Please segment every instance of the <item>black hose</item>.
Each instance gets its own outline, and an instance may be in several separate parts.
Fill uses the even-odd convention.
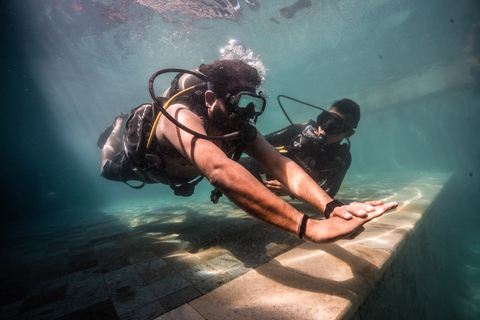
[[[277,98],[277,100],[284,114],[289,122],[293,125],[293,123],[286,112],[281,103],[280,99],[281,97],[289,99],[302,104],[324,111],[328,111],[324,109],[314,105],[304,102],[288,96],[284,95],[278,95]]]
[[[176,72],[177,73],[186,73],[191,74],[203,80],[208,83],[208,78],[201,73],[189,70],[173,68],[169,68],[167,69],[163,69],[156,72],[150,77],[148,86],[150,94],[152,98],[154,103],[158,106],[161,113],[170,121],[178,127],[183,130],[193,135],[198,138],[209,140],[215,140],[230,141],[240,139],[241,135],[240,131],[235,132],[221,136],[210,136],[202,134],[191,129],[180,123],[163,108],[161,103],[155,93],[153,86],[155,78],[160,75],[164,73]]]
[[[286,112],[282,105],[280,101],[280,98],[283,97],[294,101],[311,107],[317,109],[324,111],[328,111],[320,107],[307,103],[291,97],[284,95],[278,95],[277,98],[277,100],[284,114],[292,126],[293,124],[293,123]],[[346,139],[348,144],[348,148],[350,149],[351,145],[350,141],[347,137]]]

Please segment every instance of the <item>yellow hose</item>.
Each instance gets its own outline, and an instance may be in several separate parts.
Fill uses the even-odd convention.
[[[148,150],[150,147],[153,140],[153,138],[155,135],[156,128],[158,124],[160,118],[162,114],[162,113],[161,109],[155,121],[151,131],[150,136],[147,143],[146,149]],[[166,110],[169,106],[172,101],[178,96],[183,93],[193,89],[196,86],[192,86],[179,92],[173,96],[164,104],[163,108]]]

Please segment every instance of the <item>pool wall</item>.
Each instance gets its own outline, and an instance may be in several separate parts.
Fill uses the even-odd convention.
[[[456,198],[458,187],[457,180],[454,176],[444,187],[440,196],[431,204],[410,234],[403,247],[393,254],[392,262],[356,313],[351,319],[465,319],[465,312],[461,317],[452,300],[456,282],[455,257],[458,253],[456,246],[455,233],[459,231],[452,228],[452,220],[455,216],[456,211],[450,198]]]

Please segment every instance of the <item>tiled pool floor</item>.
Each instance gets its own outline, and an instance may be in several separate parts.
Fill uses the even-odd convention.
[[[161,205],[130,209],[120,207],[99,215],[89,215],[63,226],[51,227],[46,231],[3,240],[1,248],[1,294],[0,319],[152,319],[195,299],[263,264],[303,242],[295,237],[279,231],[252,218],[225,199],[215,206],[208,201],[191,201],[190,205],[176,206]],[[411,181],[404,176],[396,181],[378,179],[377,185],[369,184],[367,189],[359,176],[354,179],[355,183],[345,183],[339,198],[344,199],[385,198]],[[308,207],[296,201],[291,202],[300,209],[312,213]]]
[[[125,319],[151,319],[194,299],[270,260],[274,257],[303,242],[297,238],[279,231],[253,219],[226,201],[214,206],[206,202],[196,203],[194,208],[163,207],[143,212],[127,213],[109,213],[76,226],[53,229],[47,234],[25,236],[3,242],[1,253],[1,298],[0,319],[6,319]]]

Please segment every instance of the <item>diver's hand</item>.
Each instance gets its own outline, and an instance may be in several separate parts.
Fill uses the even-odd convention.
[[[343,238],[350,235],[367,222],[380,216],[386,211],[398,206],[396,202],[390,202],[385,204],[381,201],[369,201],[371,202],[357,203],[335,208],[334,212],[338,209],[343,212],[347,209],[358,213],[362,210],[366,212],[363,217],[354,216],[348,211],[347,211],[350,215],[350,219],[344,219],[337,216],[325,220],[307,219],[307,227],[303,239],[317,243],[329,243]],[[368,208],[369,211],[366,210],[365,206],[370,206],[373,208]]]
[[[265,186],[272,192],[278,196],[285,196],[290,194],[288,190],[277,180],[268,180],[270,181],[266,181]]]
[[[368,201],[363,203],[357,202],[353,202],[350,204],[335,208],[331,213],[329,218],[338,217],[347,220],[353,219],[351,218],[356,217],[367,219],[373,219],[369,217],[377,217],[385,212],[398,206],[397,202],[382,203],[384,202],[379,200],[377,201]]]

